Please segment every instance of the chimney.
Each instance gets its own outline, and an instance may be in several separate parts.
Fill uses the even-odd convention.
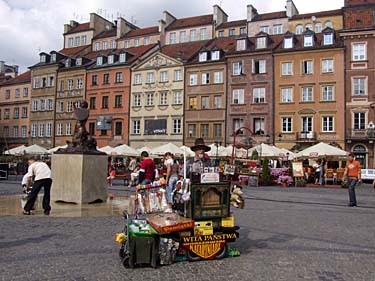
[[[19,76],[18,75],[19,66],[18,65],[14,65],[12,66],[14,70],[15,76]]]
[[[4,61],[0,61],[0,73],[4,73],[5,71],[5,62]]]
[[[71,26],[74,27],[78,25],[79,23],[73,20],[71,20],[70,23]]]
[[[218,26],[225,22],[227,22],[228,18],[228,15],[222,10],[220,6],[216,5],[214,5],[213,8],[213,17],[215,25],[216,26]]]
[[[164,11],[163,14],[163,19],[165,23],[165,27],[168,27],[172,22],[176,20],[176,18],[171,14],[167,11]]]
[[[257,10],[250,4],[248,5],[247,6],[247,21],[250,22],[253,20],[256,15],[258,15]]]
[[[66,33],[70,31],[72,27],[70,24],[64,24],[64,33]]]
[[[132,30],[136,29],[136,27],[128,22],[124,19],[122,17],[118,17],[116,21],[116,29],[117,27],[116,36],[117,38],[121,38],[124,35]]]
[[[286,14],[288,18],[290,18],[294,16],[299,14],[298,10],[292,0],[287,0],[286,7]]]

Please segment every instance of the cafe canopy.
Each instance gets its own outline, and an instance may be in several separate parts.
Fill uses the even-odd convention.
[[[183,155],[183,150],[179,147],[172,143],[168,143],[151,149],[150,153],[153,155],[162,156],[167,152],[171,152],[173,154],[178,157]]]
[[[128,156],[135,156],[135,157],[140,155],[140,154],[136,149],[132,148],[129,146],[125,144],[123,144],[114,148],[108,152],[106,153],[111,155]]]
[[[334,146],[328,144],[323,142],[321,142],[317,144],[307,148],[295,154],[296,159],[297,158],[317,158],[330,157],[334,157],[338,158],[341,157],[345,157],[347,156],[347,152]]]

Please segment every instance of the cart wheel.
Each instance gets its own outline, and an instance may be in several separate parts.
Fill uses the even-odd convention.
[[[227,245],[225,244],[224,246],[216,256],[215,259],[221,259],[225,257],[227,252]]]
[[[130,265],[129,256],[125,256],[124,258],[123,256],[122,263],[125,268],[130,268]]]
[[[197,261],[201,260],[201,257],[188,250],[187,253],[187,257],[189,261]]]

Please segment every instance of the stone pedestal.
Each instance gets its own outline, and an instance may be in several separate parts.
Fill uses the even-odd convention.
[[[107,197],[107,155],[75,154],[54,154],[52,157],[52,177],[53,181],[51,191],[51,200],[75,203],[90,203],[99,200],[105,201]]]

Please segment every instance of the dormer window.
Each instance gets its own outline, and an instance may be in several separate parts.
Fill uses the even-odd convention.
[[[323,35],[323,45],[332,45],[333,43],[333,33],[327,33]]]
[[[262,48],[266,48],[266,37],[261,37],[257,38],[257,47],[255,48],[259,49]]]
[[[236,51],[242,51],[246,50],[246,39],[239,39],[241,40],[237,40],[236,49]]]
[[[201,52],[199,55],[199,62],[202,62],[207,61],[207,52]]]
[[[122,63],[124,63],[126,60],[126,53],[124,52],[125,53],[120,53],[119,57],[119,61]]]
[[[303,26],[300,24],[299,23],[296,27],[295,32],[296,35],[299,35],[303,33]]]
[[[284,47],[285,49],[292,48],[293,48],[293,38],[291,37],[287,37],[289,38],[284,38]]]
[[[97,58],[96,65],[102,65],[103,63],[103,58],[104,57],[100,56],[98,57]]]
[[[313,30],[312,25],[313,24],[309,23],[305,25],[305,29],[308,30]]]
[[[114,55],[109,55],[108,58],[108,64],[113,64],[114,62]]]
[[[81,66],[82,64],[82,58],[77,58],[76,60],[76,64],[77,66]]]
[[[304,38],[304,47],[309,47],[313,46],[313,36],[311,35],[305,35]]]
[[[40,62],[45,63],[46,61],[46,55],[41,55],[40,58]]]
[[[56,53],[53,53],[51,57],[52,62],[56,62]]]
[[[65,62],[65,67],[68,67],[66,68],[70,67],[71,63],[71,60],[69,59],[68,58]]]
[[[218,50],[214,50],[216,51],[212,51],[211,54],[211,60],[219,60],[220,58],[220,51]]]

